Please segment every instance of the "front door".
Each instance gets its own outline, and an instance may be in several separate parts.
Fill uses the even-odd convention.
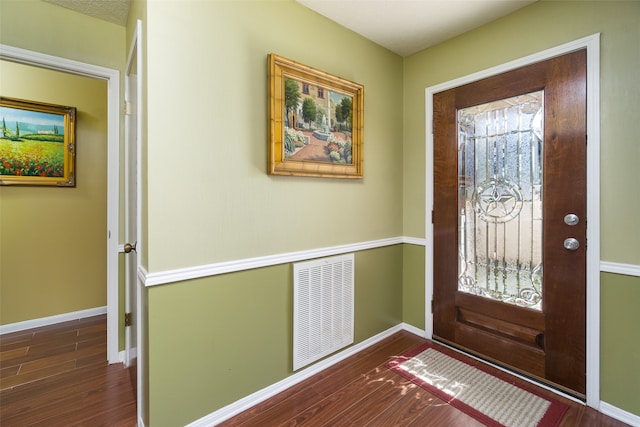
[[[434,95],[434,294],[433,298],[434,338],[450,344],[584,398],[586,391],[586,59],[586,50],[581,50],[438,93]]]

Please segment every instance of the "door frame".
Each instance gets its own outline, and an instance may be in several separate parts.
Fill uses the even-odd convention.
[[[120,72],[116,70],[14,47],[0,44],[0,58],[5,60],[33,66],[107,81],[107,279],[107,357],[109,363],[117,363],[122,361],[119,351],[119,318],[118,253],[121,249],[118,244],[119,234],[119,162],[120,120]]]
[[[600,71],[600,33],[592,35],[465,76],[426,88],[426,167],[425,228],[426,232],[425,259],[425,337],[432,340],[433,332],[433,316],[431,302],[433,298],[433,223],[432,223],[434,171],[433,110],[433,95],[436,93],[568,53],[587,48],[587,133],[588,137],[587,152],[587,216],[588,220],[587,235],[588,247],[587,251],[586,318],[586,404],[598,410],[600,402],[600,238],[600,101],[599,91]]]

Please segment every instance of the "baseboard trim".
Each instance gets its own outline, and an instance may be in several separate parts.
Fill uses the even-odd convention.
[[[402,326],[402,330],[404,330],[422,338],[426,338],[426,331],[418,328],[406,323],[402,323],[401,326]]]
[[[599,409],[601,413],[633,426],[640,427],[640,416],[631,413],[623,410],[612,405],[608,403],[601,401]]]
[[[320,372],[341,361],[402,330],[406,330],[413,333],[420,330],[409,325],[403,323],[393,327],[332,356],[319,362],[261,390],[247,396],[231,404],[190,423],[185,427],[210,427],[222,422],[262,402]]]
[[[0,325],[0,334],[15,332],[23,330],[45,326],[68,321],[76,320],[88,317],[105,314],[107,313],[107,306],[106,306],[83,310],[35,319],[4,325]]]

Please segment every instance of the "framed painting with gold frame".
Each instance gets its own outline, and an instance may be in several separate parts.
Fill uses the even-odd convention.
[[[75,128],[76,108],[4,97],[0,97],[0,185],[26,185],[75,187]]]
[[[268,173],[274,175],[284,175],[347,178],[363,178],[363,150],[364,86],[282,57],[275,54],[268,54],[268,108],[269,130],[268,155]]]

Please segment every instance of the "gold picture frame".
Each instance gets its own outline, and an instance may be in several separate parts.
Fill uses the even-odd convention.
[[[268,108],[269,130],[268,153],[268,173],[272,175],[283,175],[346,178],[363,178],[363,172],[364,86],[282,57],[272,53],[268,55]]]
[[[26,185],[74,187],[76,182],[75,177],[75,128],[76,108],[4,97],[0,97],[0,185]]]

